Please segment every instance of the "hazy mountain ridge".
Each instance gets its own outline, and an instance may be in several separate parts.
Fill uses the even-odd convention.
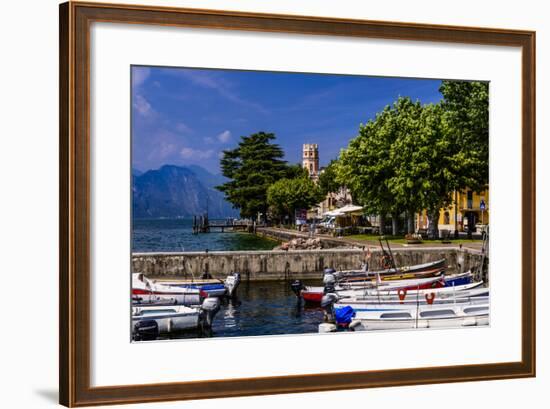
[[[132,170],[132,205],[134,218],[155,218],[178,217],[188,218],[205,213],[207,209],[210,218],[238,217],[238,211],[232,208],[231,204],[226,201],[223,194],[214,188],[226,179],[220,175],[215,175],[196,165],[186,167],[171,165],[165,165],[158,169],[142,172]]]

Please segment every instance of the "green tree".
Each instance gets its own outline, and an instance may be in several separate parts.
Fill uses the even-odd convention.
[[[409,127],[407,133],[402,133],[392,148],[395,155],[396,173],[390,182],[390,186],[398,201],[405,204],[408,214],[427,209],[431,222],[429,235],[438,236],[437,225],[440,209],[450,204],[452,200],[451,195],[457,183],[457,175],[449,169],[449,161],[453,154],[453,144],[447,136],[443,119],[443,111],[440,105],[431,104],[421,107],[415,114],[414,119],[408,118],[414,125]]]
[[[389,154],[392,145],[396,136],[395,122],[392,118],[393,114],[391,106],[386,106],[383,111],[377,114],[376,118],[360,125],[359,134],[351,140],[347,148],[341,151],[336,170],[338,182],[347,186],[350,190],[355,201],[363,206],[367,214],[378,214],[380,218],[380,229],[384,231],[385,217],[388,213],[393,215],[397,214],[403,210],[396,201],[388,183],[389,179],[394,175],[395,169]]]
[[[457,177],[457,188],[461,189],[468,187],[474,190],[482,190],[488,182],[489,176],[489,86],[488,82],[443,81],[440,90],[444,98],[441,103],[443,110],[443,115],[446,137],[453,146],[453,150],[448,167]]]
[[[388,106],[366,125],[361,125],[358,136],[351,141],[348,147],[341,152],[336,172],[339,183],[346,183],[357,201],[369,212],[381,215],[392,214],[393,232],[397,230],[397,216],[405,211],[409,219],[408,227],[409,233],[413,228],[412,217],[414,213],[427,208],[430,219],[430,235],[438,236],[437,222],[440,209],[452,203],[452,192],[457,189],[469,188],[480,191],[488,182],[488,89],[487,83],[443,81],[440,90],[444,98],[441,103],[422,106],[419,102],[413,102],[408,98],[399,98],[392,106]]]
[[[226,198],[235,208],[239,209],[242,217],[256,217],[260,212],[266,221],[268,207],[267,198],[267,190],[274,182],[286,176],[289,172],[287,164],[283,159],[284,154],[280,146],[271,142],[276,138],[273,133],[258,132],[249,136],[243,136],[236,148],[223,151],[223,156],[220,161],[222,174],[230,180],[217,188],[224,193]]]
[[[291,179],[282,179],[276,182],[269,187],[267,193],[267,202],[282,219],[285,214],[292,220],[295,210],[300,209],[308,209],[322,200],[323,196],[316,184],[307,177],[299,177]]]
[[[337,170],[338,162],[335,160],[331,160],[329,164],[321,173],[319,177],[318,184],[320,190],[325,197],[328,193],[337,192],[342,186],[337,179]]]
[[[286,174],[286,178],[290,179],[299,178],[305,178],[309,177],[309,174],[306,168],[299,164],[295,164],[291,165],[288,165],[287,168]]]
[[[443,81],[440,90],[444,98],[440,104],[443,110],[442,123],[445,138],[451,149],[446,166],[447,172],[453,175],[452,190],[462,190],[467,188],[477,191],[483,190],[489,182],[489,86],[488,82],[466,81]]]

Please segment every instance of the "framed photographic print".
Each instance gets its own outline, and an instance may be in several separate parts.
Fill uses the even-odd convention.
[[[69,406],[145,402],[528,377],[535,375],[535,32],[524,31],[141,6],[69,2],[60,5],[60,403]]]

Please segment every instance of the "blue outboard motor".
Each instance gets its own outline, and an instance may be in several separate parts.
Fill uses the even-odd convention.
[[[354,310],[351,306],[345,306],[340,308],[336,308],[334,311],[335,320],[337,325],[340,326],[347,327],[351,322],[355,315],[355,311]]]
[[[331,274],[336,272],[337,271],[333,268],[325,268],[324,270],[324,274]]]

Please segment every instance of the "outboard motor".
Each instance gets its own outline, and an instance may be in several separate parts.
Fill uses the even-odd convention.
[[[325,276],[327,274],[332,274],[336,272],[337,271],[333,268],[325,268],[324,271]]]
[[[335,294],[336,292],[335,286],[333,284],[329,284],[324,286],[323,294],[328,294],[332,293]]]
[[[298,298],[302,297],[301,296],[301,291],[306,288],[300,280],[296,280],[291,283],[291,289]]]
[[[236,272],[232,272],[226,279],[225,282],[225,286],[227,290],[227,294],[230,298],[235,296],[236,294],[237,289],[241,281],[241,277],[240,273]]]
[[[326,273],[323,278],[323,282],[325,285],[326,286],[330,286],[328,285],[334,286],[336,282],[336,277],[331,273]]]
[[[159,331],[158,324],[155,320],[147,320],[145,321],[138,321],[134,326],[133,337],[134,341],[149,341],[157,339],[159,335]]]
[[[201,305],[200,312],[200,322],[203,328],[209,328],[212,326],[213,320],[216,314],[220,309],[220,302],[219,298],[215,297],[210,297],[203,300]]]
[[[338,296],[334,293],[328,293],[323,296],[321,302],[321,306],[324,310],[324,318],[325,322],[335,322],[334,305],[338,300]]]

